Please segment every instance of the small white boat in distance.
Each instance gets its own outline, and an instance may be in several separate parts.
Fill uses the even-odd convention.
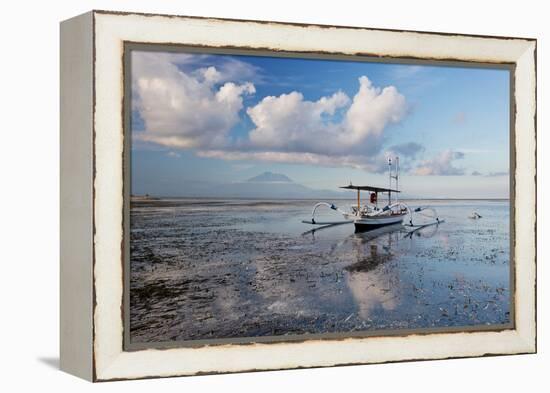
[[[468,218],[473,219],[479,219],[483,217],[478,213],[474,211],[474,213],[473,211],[469,217],[468,215]]]

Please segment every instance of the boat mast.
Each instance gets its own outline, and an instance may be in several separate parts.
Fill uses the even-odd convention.
[[[391,192],[392,174],[392,168],[391,157],[388,158],[389,171],[389,175],[388,200],[388,206],[391,205]]]
[[[389,168],[389,189],[393,188],[392,187],[392,179],[395,179],[395,183],[396,185],[394,190],[399,191],[398,187],[399,171],[399,157],[395,157],[395,175],[392,175],[392,165],[391,158],[392,157],[388,158]],[[388,205],[392,204],[391,203],[391,191],[389,191],[388,194]],[[398,196],[396,194],[395,200],[397,201],[398,200]]]

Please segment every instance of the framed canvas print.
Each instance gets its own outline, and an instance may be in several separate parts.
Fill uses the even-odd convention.
[[[93,11],[61,23],[61,368],[67,372],[95,381],[497,355],[536,352],[536,128],[536,43],[535,39],[467,35]]]

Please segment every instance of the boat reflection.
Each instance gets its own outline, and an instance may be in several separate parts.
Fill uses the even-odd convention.
[[[396,227],[387,227],[364,233],[355,233],[351,244],[355,255],[355,261],[344,268],[346,272],[346,282],[357,307],[358,316],[363,319],[368,319],[377,311],[387,311],[395,309],[399,302],[401,290],[399,286],[399,272],[391,262],[396,253],[392,248],[397,246],[403,230],[400,224]]]
[[[408,251],[413,240],[411,232],[406,230],[402,225],[398,224],[366,232],[356,233],[349,238],[354,262],[348,265],[344,269],[346,273],[345,277],[346,283],[356,305],[358,316],[365,320],[375,318],[377,314],[390,312],[398,307],[402,300],[406,285],[400,277],[401,272],[398,255]],[[425,228],[415,231],[413,236],[418,237],[426,235],[431,238],[437,230],[437,226],[434,228]]]
[[[395,225],[389,226],[366,232],[357,232],[350,238],[356,261],[344,269],[349,272],[367,272],[373,270],[379,265],[388,261],[393,257],[392,250],[392,246],[398,245],[399,239],[405,231],[400,223]]]
[[[328,241],[330,244],[325,255],[330,258],[335,257],[343,262],[341,269],[343,274],[344,281],[356,310],[356,316],[364,322],[366,326],[371,326],[374,321],[391,320],[387,313],[403,311],[404,302],[411,301],[406,295],[415,285],[416,278],[412,278],[406,275],[402,257],[416,251],[416,242],[422,238],[432,238],[437,232],[440,225],[432,225],[412,228],[399,224],[394,224],[368,231],[354,232],[339,240],[330,241],[330,236],[325,236],[316,240],[315,232],[321,230],[328,232],[330,228],[338,232],[334,225],[320,227],[302,234],[311,236],[313,241],[321,246]]]

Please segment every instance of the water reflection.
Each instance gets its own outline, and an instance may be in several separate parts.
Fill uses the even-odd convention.
[[[469,325],[507,322],[509,317],[507,203],[476,203],[476,209],[483,207],[483,220],[472,221],[466,218],[472,209],[472,205],[454,201],[442,203],[441,212],[448,223],[411,232],[399,225],[380,228],[372,231],[355,233],[353,224],[316,228],[305,233],[300,214],[307,211],[311,201],[277,203],[232,201],[218,204],[181,201],[165,207],[161,202],[132,210],[130,311],[132,340],[146,341],[186,340],[231,337],[248,337],[276,335]]]
[[[346,283],[358,309],[358,316],[362,319],[368,319],[374,310],[394,310],[398,304],[400,296],[399,285],[399,274],[397,269],[388,263],[395,257],[395,251],[391,248],[396,246],[403,234],[403,225],[399,224],[367,232],[355,233],[351,238],[351,248],[355,262],[345,267],[346,274]]]
[[[362,319],[368,319],[376,312],[386,312],[395,310],[402,302],[404,290],[398,263],[391,263],[403,253],[409,251],[411,247],[412,237],[433,237],[438,230],[438,225],[411,231],[406,230],[401,224],[397,224],[367,232],[356,233],[349,238],[351,246],[353,263],[345,267],[346,275],[346,282],[358,310],[358,316]]]
[[[404,231],[401,224],[381,228],[367,232],[360,232],[350,236],[351,242],[355,255],[356,262],[344,268],[349,272],[368,272],[374,269],[383,263],[388,261],[392,256],[392,245],[397,245],[399,241],[399,237]]]

